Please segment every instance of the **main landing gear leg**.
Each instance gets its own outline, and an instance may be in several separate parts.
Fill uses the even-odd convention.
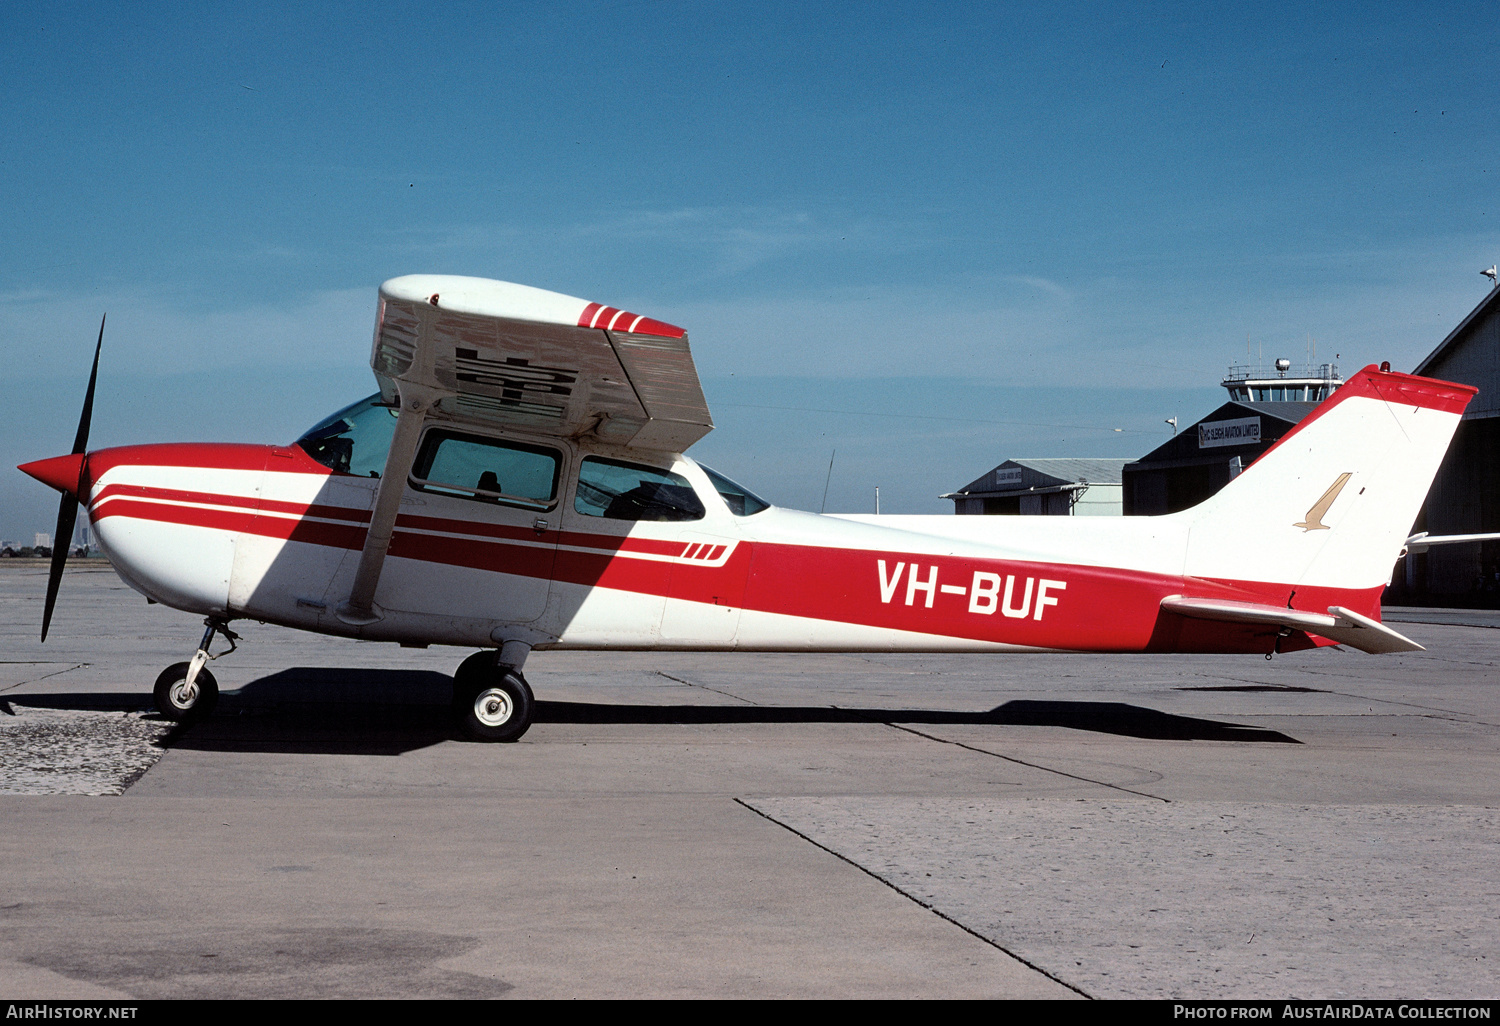
[[[221,633],[230,644],[229,650],[219,655],[226,655],[236,650],[239,636],[229,629],[227,620],[215,617],[205,619],[206,629],[199,647],[190,662],[174,664],[163,671],[156,681],[153,692],[156,708],[163,717],[174,722],[181,722],[208,717],[218,700],[218,687],[215,678],[204,666],[208,661],[219,657],[209,653],[214,633]]]
[[[530,648],[518,642],[509,642],[500,650],[487,650],[471,656],[461,664],[454,676],[453,713],[462,731],[473,739],[488,742],[514,742],[529,729],[534,707],[534,696],[520,669]]]

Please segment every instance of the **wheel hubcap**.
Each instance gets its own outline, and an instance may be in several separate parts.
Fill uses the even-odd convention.
[[[496,727],[505,724],[511,717],[514,711],[514,706],[510,697],[503,689],[493,688],[480,693],[474,702],[474,713],[479,722],[489,727]]]
[[[186,681],[180,681],[171,688],[169,695],[173,705],[180,709],[187,709],[192,707],[198,698],[199,690],[196,682],[189,686]]]

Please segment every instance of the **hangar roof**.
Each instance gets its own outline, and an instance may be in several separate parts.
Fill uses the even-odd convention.
[[[1202,459],[1228,459],[1236,455],[1246,455],[1267,447],[1271,441],[1280,437],[1318,406],[1317,402],[1250,402],[1229,401],[1131,464],[1133,472],[1145,465],[1157,465],[1172,461],[1185,461],[1197,462]],[[1241,444],[1231,444],[1222,440],[1204,445],[1196,428],[1201,424],[1212,424],[1225,421],[1241,421],[1257,416],[1269,419],[1275,423],[1260,426],[1255,440]]]
[[[1006,461],[956,492],[945,494],[943,498],[1012,495],[1030,492],[1062,490],[1070,486],[1085,483],[1093,485],[1119,485],[1122,480],[1122,468],[1129,460],[1121,458],[1019,458]]]
[[[1500,288],[1491,288],[1485,297],[1415,369],[1414,373],[1476,386],[1481,390],[1463,415],[1466,420],[1500,416]]]

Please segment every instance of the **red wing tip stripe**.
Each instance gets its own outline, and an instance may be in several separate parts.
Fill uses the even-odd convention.
[[[578,318],[578,326],[611,330],[617,329],[623,332],[669,338],[682,338],[687,333],[682,328],[651,318],[595,303],[589,303]]]
[[[669,338],[683,338],[686,333],[683,328],[650,318],[642,317],[629,328],[632,333]]]

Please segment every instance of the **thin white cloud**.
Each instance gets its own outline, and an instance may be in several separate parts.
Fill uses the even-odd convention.
[[[504,223],[437,227],[401,232],[393,248],[428,257],[466,253],[474,255],[509,256],[519,251],[545,250],[554,257],[600,250],[601,246],[620,248],[653,247],[693,267],[688,276],[693,280],[733,278],[774,260],[840,252],[888,255],[933,244],[932,233],[919,223],[884,221],[838,213],[750,206],[703,206],[625,211],[597,218],[541,226]]]
[[[195,304],[172,305],[168,300],[130,292],[72,294],[40,291],[36,298],[18,299],[0,297],[0,347],[12,378],[45,377],[72,373],[80,366],[86,367],[102,314],[108,313],[104,356],[110,364],[137,373],[172,373],[209,368],[317,366],[367,361],[375,308],[375,289],[323,291],[249,306],[202,309]]]
[[[1022,276],[1005,276],[1006,280],[1018,282],[1048,293],[1059,299],[1067,301],[1072,300],[1072,293],[1059,284],[1046,278],[1034,276],[1020,275]]]
[[[1139,284],[1122,280],[1099,282],[1075,294],[1061,286],[1047,289],[1015,276],[1003,276],[988,287],[842,290],[817,296],[773,296],[669,306],[652,313],[688,328],[702,374],[801,375],[832,378],[952,376],[1040,386],[1190,387],[1216,384],[1229,363],[1244,359],[1247,329],[1267,360],[1286,355],[1301,364],[1312,336],[1320,362],[1338,357],[1346,373],[1368,363],[1389,359],[1396,368],[1409,370],[1444,337],[1481,296],[1457,287],[1437,293],[1422,285],[1354,281],[1309,291],[1269,306],[1228,292],[1216,293],[1189,288],[1163,289],[1153,296]]]

